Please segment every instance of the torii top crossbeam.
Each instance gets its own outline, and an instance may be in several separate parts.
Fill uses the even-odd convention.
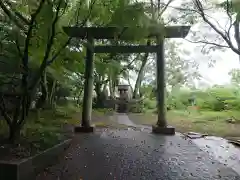
[[[89,35],[91,38],[98,39],[114,39],[116,38],[122,40],[131,40],[133,35],[133,31],[145,32],[147,33],[144,33],[145,38],[154,38],[157,36],[163,36],[166,38],[185,38],[188,33],[190,29],[190,26],[162,26],[158,25],[160,26],[139,27],[65,27],[63,28],[66,34],[67,34],[71,37],[74,37],[84,39],[88,37]]]

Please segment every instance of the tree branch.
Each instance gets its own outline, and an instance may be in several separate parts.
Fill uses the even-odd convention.
[[[47,61],[47,66],[51,65],[54,61],[62,52],[70,42],[72,38],[71,37],[69,38],[68,39],[65,43],[65,45],[64,43],[60,49],[59,47],[59,50],[55,53],[51,59]]]
[[[199,13],[204,21],[218,34],[222,37],[224,41],[228,44],[229,48],[237,54],[240,55],[240,51],[235,47],[234,46],[230,39],[228,39],[228,37],[222,32],[212,23],[206,18],[205,13],[203,9],[203,7],[200,1],[198,0],[194,0],[194,3],[196,7],[199,12]]]
[[[230,6],[229,0],[227,0],[227,10],[226,8],[227,14],[228,16],[230,21],[230,25],[227,32],[228,38],[231,39],[230,36],[230,31],[233,25],[233,21],[232,16],[230,13],[230,8],[232,8],[232,6]]]
[[[53,20],[52,24],[50,29],[49,38],[46,48],[45,53],[42,64],[44,65],[44,69],[47,65],[47,60],[49,57],[54,41],[54,38],[56,34],[56,25],[59,18],[60,8],[63,1],[64,0],[60,0],[57,7],[54,19]]]
[[[158,18],[162,17],[163,13],[166,11],[169,6],[174,0],[169,0],[165,5],[163,9],[162,9],[160,13],[159,11]],[[158,7],[160,5],[160,1],[158,5]],[[160,8],[161,7],[159,7],[159,8]]]
[[[18,38],[16,36],[15,44],[17,48],[19,56],[22,58],[23,58],[23,55],[21,51]]]
[[[29,25],[28,31],[27,32],[27,36],[25,41],[24,50],[22,61],[23,67],[24,67],[24,71],[28,71],[28,59],[29,47],[31,38],[34,25],[37,15],[39,14],[42,8],[45,1],[46,0],[41,0],[41,1],[36,11],[31,15],[31,19]]]
[[[55,14],[55,16],[51,25],[51,26],[48,36],[49,34],[49,36],[46,48],[45,47],[45,52],[43,60],[40,66],[40,68],[38,72],[33,79],[33,80],[29,86],[28,90],[29,89],[30,90],[34,89],[37,83],[38,83],[41,76],[47,66],[48,62],[47,61],[48,59],[54,43],[54,38],[56,34],[56,25],[59,18],[59,16],[61,5],[63,1],[64,0],[60,0],[58,3]]]
[[[25,26],[21,24],[18,20],[7,7],[4,3],[3,0],[0,0],[0,6],[1,8],[4,12],[9,18],[9,19],[13,21],[16,26],[20,29],[26,31],[25,27],[23,27]]]
[[[27,25],[29,25],[30,24],[29,20],[22,15],[22,14],[12,7],[12,4],[8,1],[6,1],[6,3],[14,13],[16,16],[17,17],[21,20]]]
[[[70,42],[72,39],[72,37],[69,37],[68,39],[63,45],[53,56],[47,63],[47,67],[48,66],[53,63],[56,58],[61,54],[62,50],[66,48],[66,47]],[[93,7],[96,1],[97,0],[94,0],[91,4],[89,13],[88,13],[87,17],[85,17],[84,21],[81,23],[80,27],[83,27],[85,25],[89,18],[92,12]],[[77,27],[77,23],[76,21],[76,25]]]
[[[207,44],[212,45],[223,48],[230,48],[230,47],[226,45],[222,45],[217,43],[200,40],[198,41],[193,41],[186,39],[185,40],[192,43],[197,43],[202,44],[200,43],[205,44]]]

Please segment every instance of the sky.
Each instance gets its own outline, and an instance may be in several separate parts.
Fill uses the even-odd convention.
[[[194,44],[182,39],[176,39],[176,41],[182,43],[181,48],[190,52],[189,57],[195,60],[199,65],[199,71],[202,76],[201,80],[196,80],[195,85],[200,88],[203,86],[210,86],[216,84],[222,85],[230,83],[230,77],[228,74],[231,69],[236,68],[240,68],[240,62],[238,57],[231,49],[226,49],[225,51],[217,50],[206,55],[201,52],[200,48],[198,48],[199,44]],[[216,35],[217,34],[207,28],[206,29],[206,24],[199,23],[194,25],[191,29],[191,31],[196,31],[201,32],[202,35],[213,40],[214,43]],[[212,18],[218,22],[221,27],[225,27],[228,22],[228,18],[226,17],[226,13],[217,12],[209,12]],[[177,7],[182,0],[177,0],[170,6]],[[215,62],[213,67],[209,67],[209,63],[210,63],[212,58]],[[131,84],[134,85],[135,79],[134,77],[131,81]],[[191,39],[191,37],[187,36],[186,39]],[[171,11],[169,8],[169,14]],[[220,1],[222,0],[215,0]]]
[[[209,67],[209,63],[211,60],[208,55],[205,55],[195,49],[194,44],[186,42],[183,42],[183,49],[185,49],[191,52],[190,56],[193,58],[198,62],[199,66],[199,72],[202,76],[202,80],[200,80],[204,83],[205,82],[209,84],[209,85],[220,84],[218,85],[229,84],[230,82],[230,77],[228,74],[231,69],[236,68],[240,68],[240,63],[237,55],[230,50],[230,49],[223,52],[219,50],[213,52],[212,51],[210,55],[212,59],[216,60],[212,67]],[[201,82],[196,81],[195,80],[197,87],[200,82],[201,85]]]
[[[182,48],[187,50],[191,52],[190,56],[198,62],[199,66],[199,71],[203,77],[202,80],[207,82],[211,85],[215,84],[219,84],[221,85],[230,83],[231,77],[227,74],[234,68],[240,68],[240,64],[239,57],[230,49],[225,49],[225,51],[219,50],[214,51],[210,51],[210,53],[206,55],[201,52],[200,48],[196,47],[200,44],[195,44],[188,42],[184,40],[180,40],[183,42]],[[229,18],[225,12],[215,12],[217,11],[212,12],[210,11],[206,13],[211,17],[210,21],[214,23],[217,26],[223,29],[227,29],[229,26]],[[191,31],[196,31],[201,34],[203,38],[205,35],[210,42],[216,42],[217,34],[210,28],[204,23],[199,23],[194,25],[191,29]],[[211,59],[215,60],[213,67],[209,67],[209,62],[211,62]],[[233,40],[234,39],[232,30],[231,32]],[[191,37],[187,36],[186,39],[191,39]],[[197,85],[200,83],[196,81]]]

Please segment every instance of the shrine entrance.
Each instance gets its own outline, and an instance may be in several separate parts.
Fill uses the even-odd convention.
[[[82,119],[81,126],[75,128],[75,132],[93,132],[94,128],[91,124],[92,102],[93,85],[94,59],[94,53],[156,53],[157,59],[156,58],[157,64],[156,70],[157,74],[157,101],[158,119],[156,125],[152,126],[152,131],[155,133],[171,135],[175,134],[175,129],[167,125],[166,117],[165,98],[165,72],[164,49],[164,38],[184,38],[188,33],[190,29],[190,26],[169,26],[155,25],[157,26],[145,27],[102,27],[64,27],[65,33],[72,37],[88,40],[86,57],[85,74],[84,95],[83,104]],[[114,40],[133,40],[134,31],[137,31],[142,32],[147,32],[144,34],[144,38],[149,39],[155,39],[156,45],[129,45],[125,46],[121,45],[108,45],[104,46],[94,45],[94,39],[99,40],[103,39]]]
[[[118,85],[118,89],[119,95],[118,101],[116,102],[116,106],[117,112],[122,113],[127,113],[128,109],[128,103],[130,99],[129,96],[129,85]]]

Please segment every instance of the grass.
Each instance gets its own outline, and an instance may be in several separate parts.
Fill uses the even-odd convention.
[[[181,133],[187,132],[194,131],[192,132],[206,133],[210,135],[213,135],[223,137],[240,137],[240,112],[234,111],[215,112],[211,111],[204,111],[200,112],[192,111],[191,110],[189,114],[187,111],[169,111],[167,114],[167,118],[168,124],[174,126],[178,132],[183,132]],[[157,115],[153,113],[146,113],[142,114],[129,114],[129,118],[135,123],[138,124],[149,125],[156,124],[157,120]],[[227,119],[233,116],[236,120],[236,123],[232,124],[226,122],[226,118]]]
[[[112,109],[93,109],[92,114],[92,122],[90,122],[96,126],[96,127],[101,128],[124,128],[128,127],[126,125],[122,125],[117,123],[117,120],[115,120],[116,116],[112,116],[110,115],[114,112],[113,111]],[[69,123],[75,126],[79,125],[81,121],[81,112],[78,112],[73,118],[69,120]]]
[[[0,160],[4,157],[8,159],[17,159],[31,156],[50,147],[51,147],[68,138],[72,135],[72,130],[73,126],[79,125],[81,121],[81,110],[74,106],[68,105],[70,106],[57,107],[56,111],[48,110],[41,111],[39,119],[36,113],[32,113],[26,122],[27,122],[21,132],[21,138],[15,146],[11,146],[7,151],[3,151],[4,147],[0,149]],[[167,120],[169,124],[175,127],[177,131],[182,133],[191,131],[195,132],[206,133],[210,135],[225,137],[240,137],[240,112],[234,111],[217,112],[207,111],[198,112],[191,109],[190,113],[186,111],[169,111],[167,114]],[[96,125],[96,127],[103,128],[126,128],[127,126],[118,124],[115,116],[110,116],[112,111],[108,109],[95,109],[92,113],[92,123]],[[130,113],[129,118],[136,124],[151,125],[157,123],[157,116],[153,111],[141,114]],[[7,134],[7,127],[4,121],[0,121],[0,135]],[[225,120],[233,116],[236,120],[235,124],[227,123]]]
[[[7,144],[5,140],[8,134],[8,127],[5,121],[0,121],[0,138],[1,136],[0,146],[4,148],[0,148],[0,160],[15,160],[24,158],[32,156],[53,146],[67,139],[72,136],[73,126],[79,125],[81,121],[81,109],[70,104],[66,106],[59,106],[54,110],[44,110],[39,113],[35,112],[30,112],[30,114],[26,121],[25,125],[21,131],[21,135],[19,140],[14,144]],[[93,110],[92,117],[93,123],[98,127],[106,128],[107,127],[117,127],[117,123],[111,120],[110,116],[105,115],[111,111],[106,109],[97,110]]]
[[[10,160],[26,158],[51,147],[67,139],[71,136],[71,132],[65,127],[70,124],[69,120],[72,119],[72,114],[77,110],[72,107],[59,107],[55,110],[45,110],[41,112],[39,117],[36,112],[30,112],[30,114],[26,121],[26,122],[21,132],[20,140],[19,138],[14,144],[6,144],[5,141],[1,141],[0,144],[3,148],[0,149],[0,159]],[[2,138],[0,139],[4,140],[4,136],[6,139],[8,128],[5,121],[1,121],[0,132]]]

